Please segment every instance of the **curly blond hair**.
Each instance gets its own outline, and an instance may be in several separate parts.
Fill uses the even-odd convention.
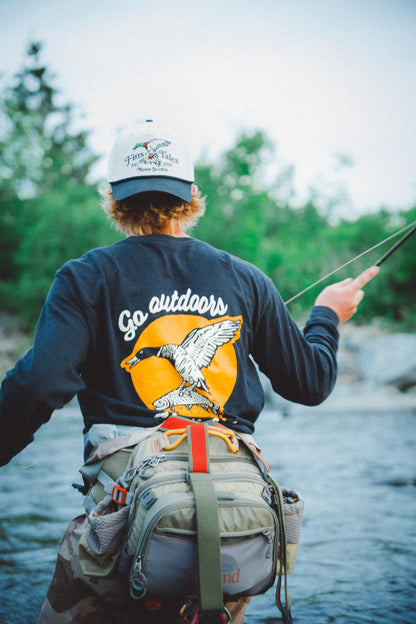
[[[111,186],[105,191],[101,192],[102,200],[102,206],[108,217],[114,224],[116,228],[128,235],[145,235],[162,233],[171,227],[179,226],[184,232],[188,231],[194,226],[205,211],[205,198],[201,197],[199,190],[192,193],[191,201],[187,203],[177,197],[156,191],[148,192],[133,196],[120,201],[114,199]]]

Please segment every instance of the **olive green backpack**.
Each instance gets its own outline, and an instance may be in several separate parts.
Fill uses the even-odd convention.
[[[80,470],[92,486],[87,498],[88,528],[80,540],[79,557],[84,574],[103,578],[116,570],[128,576],[131,596],[140,600],[146,596],[175,596],[196,597],[201,613],[215,616],[224,612],[224,602],[263,593],[272,586],[277,574],[276,602],[286,623],[291,622],[290,601],[285,577],[285,606],[280,599],[282,579],[294,569],[303,511],[303,500],[296,491],[281,489],[269,474],[269,468],[254,446],[245,442],[244,437],[214,421],[200,423],[180,417],[172,416],[137,444],[123,448],[103,459],[96,461],[96,456]]]

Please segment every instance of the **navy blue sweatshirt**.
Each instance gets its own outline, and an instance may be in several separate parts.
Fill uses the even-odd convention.
[[[170,413],[200,418],[215,418],[238,431],[251,433],[264,404],[264,395],[254,360],[271,381],[274,390],[288,400],[308,405],[320,404],[329,394],[335,385],[338,317],[329,307],[314,307],[302,334],[290,316],[271,280],[254,266],[195,239],[154,235],[128,238],[112,246],[93,250],[81,258],[65,264],[57,274],[39,319],[33,347],[6,376],[0,393],[0,466],[4,464],[33,440],[34,433],[54,412],[77,394],[87,432],[94,423],[107,423],[137,426],[153,426]]]

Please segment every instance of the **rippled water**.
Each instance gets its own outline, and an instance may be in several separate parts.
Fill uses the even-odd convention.
[[[416,414],[410,412],[330,414],[315,408],[284,418],[270,412],[263,413],[256,435],[271,466],[273,474],[282,485],[299,490],[307,501],[295,574],[288,578],[295,624],[324,624],[334,622],[341,624],[416,624]],[[0,472],[0,624],[34,624],[53,572],[58,544],[70,519],[82,511],[82,497],[70,487],[71,481],[78,480],[78,469],[82,455],[81,418],[76,408],[68,407],[54,415],[53,419],[38,432],[36,441]],[[279,621],[272,588],[267,594],[253,598],[245,620],[248,624],[269,624]]]

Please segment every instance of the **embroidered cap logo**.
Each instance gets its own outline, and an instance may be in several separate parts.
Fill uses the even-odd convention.
[[[162,149],[171,145],[171,141],[155,138],[151,140],[137,143],[132,149],[134,150],[124,158],[125,166],[136,166],[140,164],[149,164],[154,165],[159,168],[162,164],[166,167],[179,164],[179,159],[173,156],[172,153]]]

